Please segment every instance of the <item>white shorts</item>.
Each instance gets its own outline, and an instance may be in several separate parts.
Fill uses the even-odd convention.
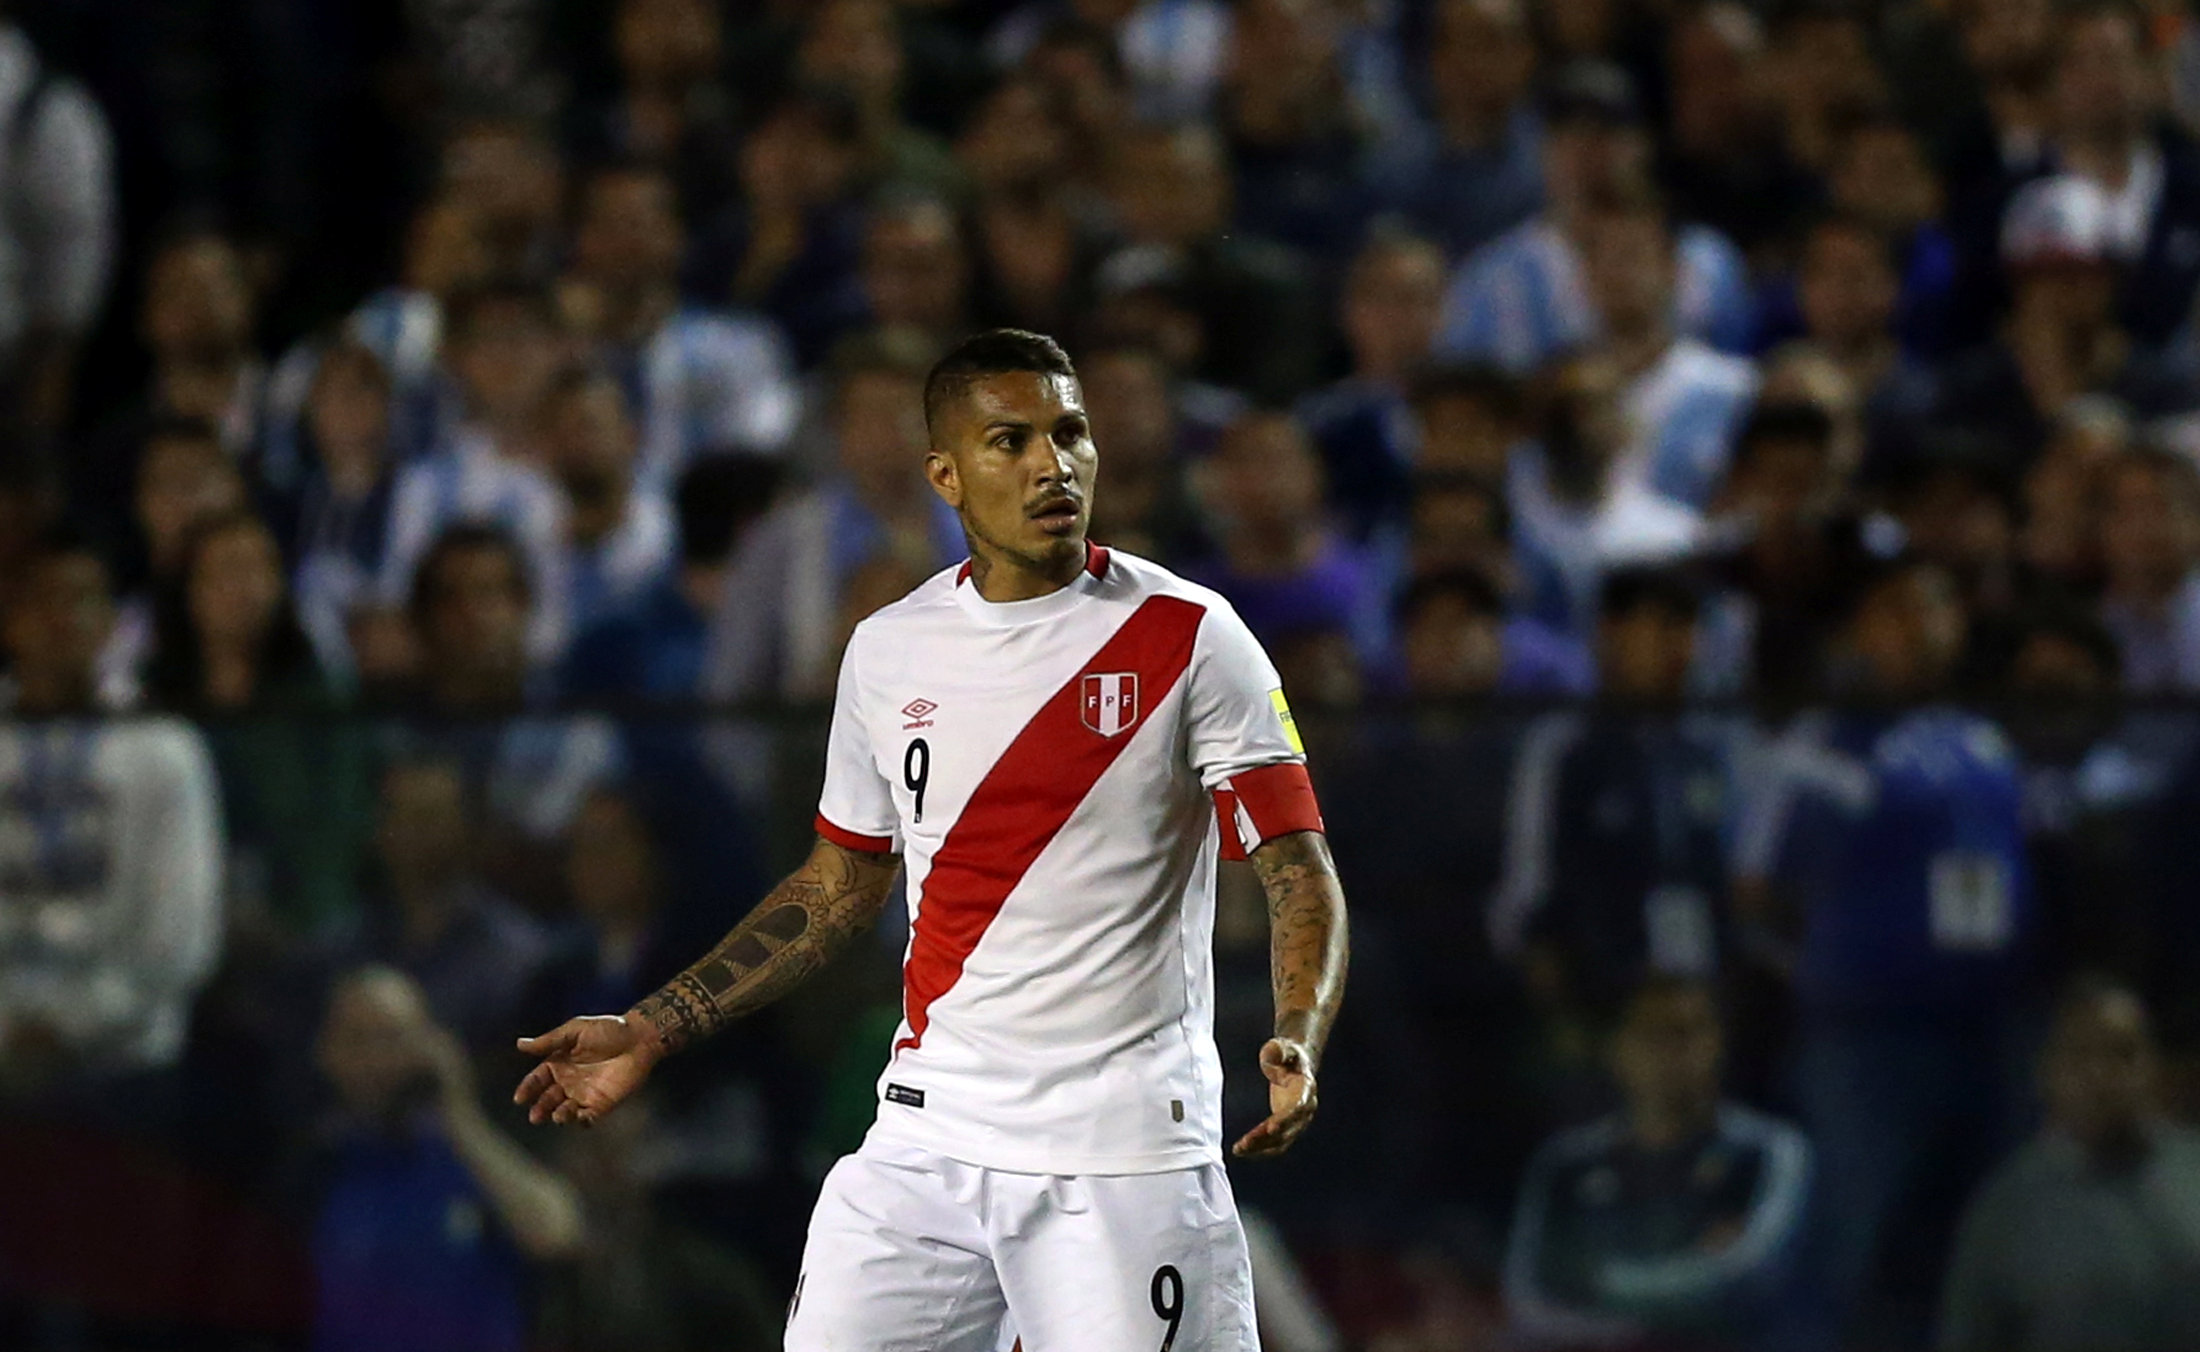
[[[1258,1352],[1248,1250],[1226,1174],[1219,1164],[1145,1175],[1053,1176],[994,1171],[909,1148],[871,1144],[838,1162],[825,1181],[812,1221],[785,1339],[787,1352],[1001,1352],[1019,1338],[1024,1352]]]

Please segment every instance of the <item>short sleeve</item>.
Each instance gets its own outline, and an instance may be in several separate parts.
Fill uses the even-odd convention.
[[[1204,787],[1215,795],[1219,815],[1225,824],[1224,847],[1228,857],[1290,832],[1323,828],[1304,762],[1303,747],[1276,670],[1243,621],[1225,604],[1211,605],[1202,624],[1189,671],[1188,705],[1190,760]]]
[[[869,733],[863,717],[863,702],[857,670],[859,642],[851,640],[840,667],[826,757],[825,776],[815,826],[819,835],[849,849],[867,853],[889,853],[901,849],[898,816],[888,781],[879,772]]]

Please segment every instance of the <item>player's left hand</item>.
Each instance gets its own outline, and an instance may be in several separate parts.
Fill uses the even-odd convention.
[[[1318,1101],[1313,1057],[1305,1045],[1293,1039],[1275,1038],[1264,1045],[1260,1054],[1260,1067],[1270,1086],[1271,1115],[1237,1142],[1232,1153],[1245,1158],[1271,1157],[1285,1152],[1313,1120]]]

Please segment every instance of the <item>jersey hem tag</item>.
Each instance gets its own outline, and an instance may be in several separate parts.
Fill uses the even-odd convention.
[[[884,1091],[886,1101],[901,1105],[920,1109],[925,1106],[925,1091],[888,1082]]]

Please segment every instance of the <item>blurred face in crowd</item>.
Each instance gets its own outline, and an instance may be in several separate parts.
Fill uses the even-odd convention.
[[[1601,495],[1605,470],[1621,448],[1627,431],[1621,400],[1624,378],[1616,362],[1602,355],[1585,355],[1566,362],[1553,376],[1541,438],[1550,458],[1555,487],[1571,498]]]
[[[527,245],[535,232],[551,227],[558,220],[564,188],[563,167],[552,143],[517,124],[485,120],[462,127],[445,143],[442,170],[444,192],[471,213],[496,247],[507,249]]]
[[[1241,0],[1234,12],[1224,73],[1229,122],[1235,135],[1253,144],[1284,144],[1325,131],[1338,109],[1338,84],[1335,74],[1332,16],[1323,0]]]
[[[2181,585],[2200,557],[2200,500],[2189,475],[2162,464],[2136,458],[2108,465],[2103,473],[2099,544],[2110,592],[2127,599],[2146,601],[2168,595]]]
[[[923,200],[875,212],[866,231],[862,257],[862,283],[875,322],[884,325],[904,325],[935,333],[958,325],[965,313],[968,267],[960,225],[953,211],[943,201]]]
[[[531,416],[539,406],[562,357],[560,338],[549,317],[531,303],[502,298],[478,302],[447,344],[449,365],[468,396],[469,405],[476,415],[498,425],[514,426]]]
[[[238,469],[223,447],[210,437],[158,437],[146,445],[139,466],[136,497],[136,514],[155,573],[172,576],[182,563],[182,552],[192,528],[208,518],[242,508],[245,502],[245,488]]]
[[[2150,110],[2149,76],[2143,38],[2136,17],[2115,13],[2082,14],[2062,28],[2054,91],[2056,123],[2061,136],[2076,138],[2123,138],[2139,136]]]
[[[858,369],[842,380],[834,406],[833,424],[840,468],[861,496],[874,503],[889,504],[908,501],[918,487],[917,470],[924,460],[928,445],[923,416],[923,381],[916,374],[884,369]]]
[[[1639,336],[1667,325],[1672,303],[1672,241],[1663,219],[1653,210],[1628,209],[1594,212],[1585,224],[1583,243],[1584,279],[1591,298],[1614,336]]]
[[[1357,259],[1349,275],[1342,304],[1343,328],[1354,355],[1356,371],[1379,379],[1398,380],[1428,354],[1440,312],[1445,282],[1442,253],[1424,240],[1372,243]]]
[[[2068,1004],[2058,1017],[2045,1059],[2044,1084],[2050,1123],[2096,1153],[2120,1153],[2142,1143],[2146,1129],[2155,1117],[2158,1061],[2146,1012],[2136,996],[2121,989],[2092,994]]]
[[[628,927],[644,922],[656,908],[656,864],[648,832],[635,805],[623,796],[602,791],[588,796],[570,827],[565,864],[565,881],[576,910],[583,919],[600,928]]]
[[[1625,701],[1671,703],[1684,697],[1696,647],[1696,622],[1694,616],[1659,603],[1638,604],[1600,617],[1598,639],[1600,682],[1603,693]]]
[[[1941,218],[1944,204],[1942,187],[1916,137],[1898,123],[1874,123],[1858,128],[1842,139],[1836,150],[1830,185],[1834,204],[1894,237]]]
[[[1065,174],[1069,158],[1068,137],[1054,106],[1037,80],[1016,75],[1004,81],[979,106],[965,126],[956,145],[957,160],[981,187],[990,191],[1028,189],[1054,183]]]
[[[860,162],[860,150],[854,139],[819,106],[792,101],[770,114],[746,139],[741,148],[741,186],[752,205],[799,211],[839,201],[848,192]]]
[[[1832,488],[1830,447],[1818,441],[1800,436],[1763,436],[1738,456],[1724,495],[1729,510],[1745,514],[1766,525],[1784,525],[1805,520],[1829,498]]]
[[[401,889],[446,882],[465,871],[468,852],[469,813],[463,780],[456,765],[442,762],[409,762],[392,767],[382,775],[376,847],[382,865]]]
[[[1762,129],[1755,69],[1765,47],[1761,27],[1753,14],[1737,3],[1713,3],[1702,8],[1675,28],[1669,43],[1672,99],[1669,131],[1681,150],[1714,154],[1742,141],[1753,140]]]
[[[1810,337],[1841,352],[1888,338],[1898,301],[1898,281],[1881,238],[1860,229],[1833,223],[1814,230],[1807,241],[1798,280],[1798,299]]]
[[[1226,225],[1231,205],[1229,178],[1221,144],[1210,131],[1195,126],[1164,130],[1143,130],[1126,134],[1115,151],[1110,176],[1112,201],[1128,235],[1137,242],[1187,246],[1203,241]]]
[[[1538,11],[1546,38],[1560,59],[1610,57],[1618,37],[1619,0],[1544,0]]]
[[[1891,698],[1923,697],[1940,690],[1953,670],[1967,636],[1968,620],[1961,597],[1952,579],[1939,567],[1920,564],[1906,567],[1878,581],[1851,621],[1851,642],[1873,692]]]
[[[1632,1117],[1670,1123],[1702,1121],[1717,1108],[1724,1048],[1723,1034],[1715,1005],[1707,989],[1695,986],[1655,987],[1637,996],[1630,1004],[1613,1040],[1610,1064]]]
[[[428,1082],[417,1050],[415,1029],[430,1020],[417,985],[392,969],[369,968],[350,974],[334,985],[315,1050],[315,1061],[345,1109],[363,1120],[386,1121],[410,1105]]]
[[[2025,522],[2020,539],[2020,551],[2027,566],[2044,577],[2072,584],[2082,584],[2093,577],[2098,561],[2096,516],[2098,473],[2094,465],[2073,455],[2047,455],[2037,462],[2028,473],[2024,485]]]
[[[2108,261],[2062,260],[2012,268],[2011,279],[2014,296],[2012,323],[2021,331],[2058,331],[2084,336],[2114,325],[2118,273]]]
[[[1445,119],[1482,127],[1507,113],[1524,96],[1534,73],[1535,57],[1524,6],[1517,0],[1441,0],[1434,11],[1428,54],[1428,73],[1439,111]]]
[[[286,593],[281,555],[272,534],[257,519],[237,515],[196,538],[186,575],[186,598],[191,620],[203,647],[250,647],[258,643],[275,623]]]
[[[2055,35],[2054,0],[1962,0],[1958,13],[1962,43],[1971,65],[1988,84],[2009,83],[2029,85],[2041,78],[2051,64]]]
[[[591,281],[612,291],[628,292],[672,285],[677,276],[685,240],[672,187],[665,175],[652,171],[622,171],[599,175],[590,183],[574,246],[578,269]]]
[[[927,479],[955,511],[975,544],[1036,574],[1052,574],[1068,561],[1084,558],[1098,456],[1079,384],[1073,376],[1013,370],[976,380],[939,410],[925,461]]]
[[[2083,703],[2103,699],[2115,693],[2115,677],[2091,648],[2066,635],[2045,630],[2027,637],[2013,659],[2010,678],[2013,688],[2020,695]]]
[[[629,84],[649,88],[678,87],[708,79],[717,73],[722,47],[722,28],[716,7],[702,0],[626,0],[618,6],[614,38],[621,71]]]
[[[546,404],[542,440],[551,470],[575,501],[592,503],[615,500],[631,480],[638,442],[621,389],[611,379],[598,377],[554,394]]]
[[[529,598],[520,560],[506,547],[483,545],[454,549],[428,558],[434,566],[421,634],[431,673],[466,685],[471,690],[485,695],[493,686],[515,696],[525,670],[525,636],[529,615]]]
[[[1542,153],[1547,198],[1563,219],[1575,216],[1600,194],[1615,191],[1625,185],[1648,181],[1652,147],[1650,138],[1643,127],[1576,114],[1550,123],[1546,128]]]
[[[1278,674],[1291,699],[1303,708],[1349,710],[1359,703],[1363,687],[1358,657],[1350,638],[1341,628],[1315,628],[1276,638],[1271,647]]]
[[[113,631],[115,613],[109,578],[103,562],[88,550],[48,554],[33,561],[15,589],[5,616],[5,647],[15,672],[28,685],[73,687],[88,698],[98,660]]]
[[[1435,591],[1418,602],[1405,618],[1402,642],[1409,691],[1417,697],[1452,698],[1480,696],[1495,692],[1503,669],[1502,617],[1462,591]]]
[[[1096,353],[1080,364],[1080,377],[1096,436],[1105,437],[1109,448],[1112,483],[1116,474],[1136,474],[1165,464],[1174,453],[1177,433],[1174,395],[1168,370],[1156,354],[1140,349],[1119,348]]]
[[[446,197],[428,205],[414,218],[408,234],[404,272],[407,286],[443,300],[465,287],[485,280],[493,271],[493,259],[474,213],[457,200]]]
[[[1923,558],[1945,566],[1959,578],[1975,580],[2006,562],[2014,550],[2015,525],[2008,502],[1969,470],[1951,469],[1931,474],[1902,497],[1898,513],[1912,549]]]
[[[375,355],[361,347],[339,346],[324,356],[315,373],[306,408],[307,422],[322,468],[342,496],[359,496],[379,479],[389,443],[390,395],[388,377]]]
[[[161,250],[149,265],[142,334],[159,361],[216,362],[233,356],[249,342],[252,325],[252,295],[242,257],[229,241],[208,233],[182,239]]]
[[[1442,472],[1455,471],[1476,475],[1493,482],[1504,478],[1511,450],[1520,435],[1515,425],[1488,401],[1460,392],[1443,392],[1419,400],[1416,410],[1421,442],[1418,464],[1429,471]]]
[[[903,57],[892,6],[883,0],[827,0],[815,10],[796,59],[803,76],[813,83],[840,88],[867,105],[890,106],[898,91],[903,69]]]
[[[1410,524],[1412,570],[1418,575],[1458,568],[1474,570],[1493,577],[1503,577],[1508,570],[1510,549],[1498,490],[1487,483],[1459,477],[1426,477],[1415,487]]]
[[[1296,420],[1285,414],[1257,413],[1240,418],[1225,432],[1207,466],[1209,495],[1214,513],[1232,529],[1249,531],[1265,536],[1293,535],[1318,521],[1323,489],[1321,464],[1307,436]]]

